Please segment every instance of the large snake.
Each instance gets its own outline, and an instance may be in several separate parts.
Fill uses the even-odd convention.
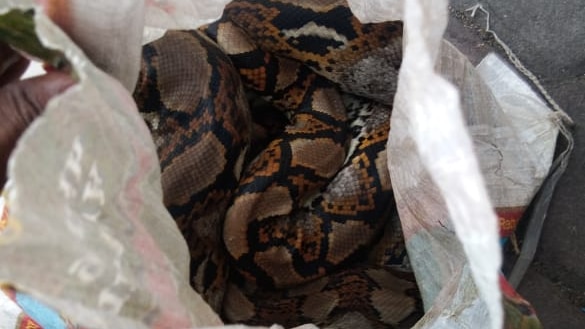
[[[367,321],[375,327],[393,327],[413,312],[416,300],[408,294],[415,288],[413,283],[397,278],[393,270],[366,259],[378,241],[386,241],[393,201],[385,148],[389,129],[389,119],[401,54],[402,23],[361,24],[352,14],[345,1],[239,0],[228,4],[221,19],[197,31],[169,31],[161,38],[144,46],[142,68],[134,97],[152,133],[160,159],[165,204],[185,237],[191,253],[191,284],[226,321],[292,326],[307,322],[325,324]],[[288,117],[282,130],[257,154],[245,156],[262,123],[251,123],[255,107],[249,108],[245,90],[260,96]]]

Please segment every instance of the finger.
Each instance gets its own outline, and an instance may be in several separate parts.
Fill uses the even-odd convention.
[[[73,79],[69,74],[57,71],[52,71],[44,75],[11,83],[0,89],[0,115],[5,115],[9,114],[10,108],[15,109],[15,113],[21,115],[23,119],[27,119],[27,124],[39,114],[45,107],[48,101],[54,96],[62,92],[75,83]]]
[[[6,85],[0,89],[0,126],[0,186],[4,185],[6,178],[6,167],[7,161],[19,137],[33,120],[43,111],[48,101],[54,96],[62,92],[72,85],[74,81],[69,75],[59,72],[52,72],[45,75],[25,80],[13,82]]]
[[[0,44],[0,87],[12,81],[16,80],[21,77],[24,72],[29,65],[29,61],[17,53],[8,46],[4,44]]]

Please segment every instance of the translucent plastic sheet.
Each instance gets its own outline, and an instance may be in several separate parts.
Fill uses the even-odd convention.
[[[9,8],[36,8],[37,32],[47,47],[62,49],[80,79],[79,85],[51,101],[44,115],[27,130],[11,160],[9,171],[11,181],[4,193],[11,211],[8,226],[0,236],[0,258],[7,266],[0,267],[0,279],[67,315],[74,322],[94,328],[180,328],[221,325],[220,320],[189,286],[186,276],[188,263],[186,245],[163,206],[156,153],[148,133],[128,93],[135,80],[144,28],[193,28],[217,18],[226,1],[178,0],[136,2],[132,1],[69,1],[65,12],[62,1],[43,1],[47,12],[72,37],[72,41],[44,15],[37,1],[0,0],[0,12]],[[426,313],[415,328],[477,328],[502,328],[502,307],[498,278],[501,260],[495,207],[525,207],[548,172],[558,129],[554,116],[516,82],[503,89],[509,73],[494,74],[502,64],[486,63],[479,71],[490,85],[501,86],[491,91],[467,61],[451,46],[441,41],[447,18],[447,0],[363,1],[349,1],[362,21],[405,20],[404,62],[401,68],[389,143],[389,167],[410,258],[422,292]]]
[[[460,107],[459,94],[455,87],[434,71],[435,63],[439,55],[442,34],[446,25],[446,2],[410,1],[404,10],[405,36],[403,62],[400,72],[389,141],[389,167],[410,259],[420,284],[427,313],[417,326],[423,328],[463,328],[475,323],[491,323],[491,328],[501,328],[503,319],[498,284],[498,273],[501,262],[498,240],[497,220],[490,203],[473,149],[472,141],[466,130]],[[462,315],[457,317],[452,317],[453,311]],[[434,27],[425,29],[425,23]],[[470,274],[476,284],[471,283]]]
[[[181,235],[162,203],[158,158],[150,134],[138,112],[128,91],[117,81],[96,68],[80,49],[37,8],[35,19],[37,32],[47,47],[63,50],[80,81],[78,85],[50,101],[45,112],[24,134],[9,162],[10,181],[4,192],[10,211],[8,225],[0,237],[0,278],[70,317],[72,321],[94,328],[183,328],[221,324],[219,319],[188,284],[188,254]],[[1,1],[0,8],[34,8],[32,1]],[[75,12],[91,16],[97,12],[88,9]],[[114,1],[102,3],[114,12]],[[118,20],[119,31],[124,31],[123,21]]]

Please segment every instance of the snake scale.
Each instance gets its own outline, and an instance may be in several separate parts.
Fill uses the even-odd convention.
[[[322,325],[369,323],[371,327],[394,327],[414,311],[416,299],[410,294],[417,289],[412,282],[398,278],[393,270],[370,261],[368,255],[387,229],[394,200],[387,165],[386,145],[392,101],[401,60],[402,22],[362,24],[354,17],[345,1],[241,0],[228,3],[220,20],[198,30],[166,32],[164,36],[144,46],[142,65],[134,97],[155,141],[161,165],[164,202],[185,238],[191,254],[191,284],[226,321],[264,325],[275,323],[290,326],[311,322]],[[251,93],[265,100],[271,109],[279,113],[281,129],[268,133],[272,128],[246,97]],[[268,135],[262,149],[251,153],[252,146]]]

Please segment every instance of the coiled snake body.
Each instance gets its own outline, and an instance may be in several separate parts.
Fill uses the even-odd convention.
[[[343,1],[242,0],[229,3],[220,20],[198,31],[169,31],[161,38],[144,46],[142,69],[134,97],[154,137],[161,163],[164,201],[185,237],[191,253],[191,284],[227,321],[292,326],[307,322],[330,324],[351,314],[376,326],[394,326],[411,313],[416,301],[405,293],[415,287],[412,283],[396,278],[389,269],[366,262],[367,253],[384,232],[392,205],[392,193],[386,157],[390,110],[401,58],[402,23],[360,24]],[[250,111],[243,86],[266,99],[276,108],[290,117],[285,128],[258,154],[246,162],[246,152],[253,136]],[[350,96],[341,96],[340,90],[369,99],[349,102]],[[362,109],[345,110],[350,104],[359,104]]]

